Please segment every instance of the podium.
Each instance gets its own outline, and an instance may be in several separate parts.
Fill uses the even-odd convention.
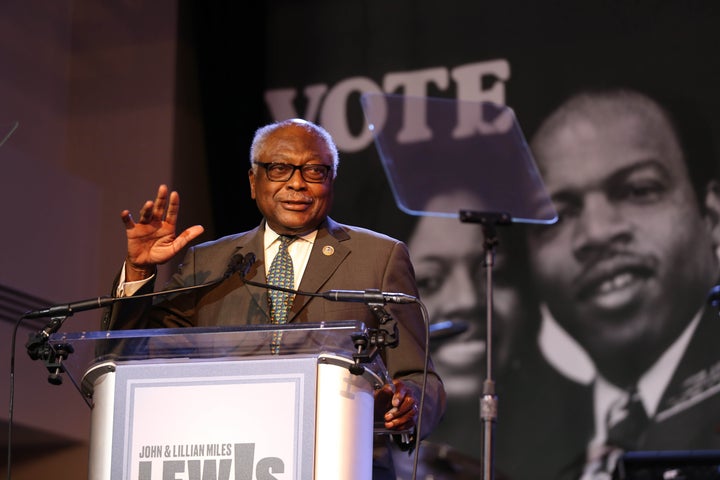
[[[379,355],[361,356],[354,342],[366,334],[363,322],[348,321],[302,324],[199,328],[127,330],[69,333],[54,333],[48,340],[57,372],[81,378],[76,384],[92,407],[90,441],[89,480],[162,480],[166,479],[229,480],[311,479],[322,480],[370,480],[372,476],[372,450],[374,430],[374,391],[389,382],[387,373]],[[271,354],[270,343],[279,336],[281,341],[279,354]]]

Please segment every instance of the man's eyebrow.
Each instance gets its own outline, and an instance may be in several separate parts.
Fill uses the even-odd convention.
[[[654,158],[648,158],[626,166],[615,171],[609,175],[594,182],[578,187],[572,187],[561,189],[551,193],[551,199],[554,201],[560,201],[569,202],[582,196],[584,192],[598,188],[605,189],[616,184],[631,175],[639,171],[651,170],[656,172],[664,179],[669,180],[672,178],[666,164]]]
[[[437,253],[429,252],[426,254],[422,254],[417,256],[418,261],[426,262],[430,262],[440,264],[444,264],[448,263],[447,255],[442,255]]]
[[[661,176],[666,179],[670,179],[671,177],[670,172],[665,163],[661,162],[654,158],[649,158],[637,162],[620,169],[608,177],[604,183],[612,183],[625,178],[636,172],[641,171],[649,170],[657,172]]]

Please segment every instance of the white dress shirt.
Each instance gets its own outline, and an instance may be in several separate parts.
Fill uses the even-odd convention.
[[[624,389],[612,384],[598,373],[596,366],[585,350],[559,325],[545,305],[542,305],[542,321],[538,340],[541,351],[548,362],[560,373],[572,380],[585,385],[593,384],[594,414],[595,433],[587,448],[587,462],[592,462],[606,452],[605,443],[607,436],[606,420],[610,410],[626,393]],[[660,400],[679,362],[683,355],[703,313],[702,308],[682,333],[654,364],[642,375],[637,384],[638,392],[649,418],[666,414],[657,411]],[[604,478],[595,476],[584,476],[581,478]]]

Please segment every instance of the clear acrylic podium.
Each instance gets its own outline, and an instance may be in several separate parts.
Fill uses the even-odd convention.
[[[283,478],[329,480],[371,480],[372,460],[374,390],[387,383],[388,377],[380,356],[361,358],[353,340],[366,334],[362,322],[349,321],[276,326],[268,325],[229,327],[107,331],[51,334],[48,342],[58,361],[58,371],[83,379],[77,383],[92,408],[91,420],[89,480],[160,480],[170,478],[245,480]],[[280,354],[270,354],[272,337],[281,334]]]

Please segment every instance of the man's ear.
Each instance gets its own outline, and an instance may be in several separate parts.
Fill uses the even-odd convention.
[[[720,182],[717,180],[711,180],[706,187],[705,198],[705,212],[706,222],[715,246],[720,248]]]
[[[252,168],[250,168],[248,172],[249,184],[250,185],[251,197],[252,199],[256,199],[255,190],[255,174]]]

